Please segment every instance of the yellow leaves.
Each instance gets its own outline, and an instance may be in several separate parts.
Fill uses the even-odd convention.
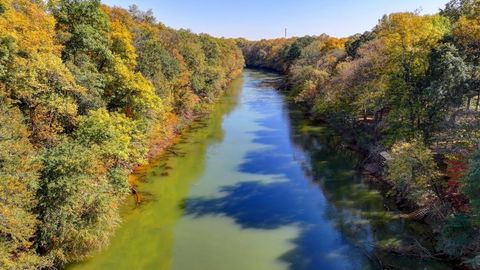
[[[100,110],[93,111],[87,116],[82,116],[80,122],[78,131],[76,133],[77,139],[84,142],[87,145],[92,145],[96,144],[100,147],[99,151],[105,154],[109,158],[115,158],[123,160],[127,160],[131,157],[130,149],[132,141],[132,137],[131,136],[136,128],[136,123],[121,114],[115,113],[110,113],[104,109],[98,109]]]
[[[197,109],[221,93],[222,89],[243,66],[242,56],[235,42],[205,36],[207,43],[195,34],[171,29],[147,20],[140,21],[124,9],[101,7],[99,1],[53,1],[48,12],[43,1],[19,0],[0,0],[0,141],[0,219],[5,222],[0,222],[0,269],[42,268],[50,265],[35,253],[37,246],[49,258],[62,263],[84,258],[92,252],[105,246],[119,220],[118,209],[121,200],[128,191],[127,174],[136,164],[145,162],[149,134],[158,133],[174,135],[177,127]],[[152,66],[159,68],[156,72],[144,76],[137,65],[145,55],[157,60]],[[166,97],[181,104],[175,114],[164,107],[164,102],[160,97],[163,86],[167,89]],[[1,103],[7,100],[16,106],[14,110]],[[197,88],[201,94],[194,95],[194,82],[200,82]],[[141,46],[132,40],[141,40],[150,46]],[[39,240],[32,247],[31,239]],[[38,217],[31,213],[34,206]],[[281,45],[274,49],[281,53]],[[137,56],[137,50],[146,54]]]
[[[326,51],[337,49],[341,49],[341,50],[345,49],[345,44],[348,39],[344,38],[328,38],[324,43],[323,50]]]
[[[124,109],[128,116],[134,116],[129,112],[133,110],[132,114],[139,113],[143,113],[152,117],[162,112],[163,110],[161,99],[156,95],[155,90],[151,82],[144,78],[142,74],[131,70],[124,64],[123,60],[118,57],[114,57],[114,61],[113,70],[111,74],[111,83],[110,87],[111,95],[122,98],[121,102],[124,102]]]
[[[115,20],[111,22],[111,28],[112,32],[111,36],[112,42],[112,51],[123,59],[125,64],[131,69],[134,69],[136,65],[136,60],[137,56],[135,51],[135,47],[133,46],[132,35],[128,28],[119,21]]]
[[[415,199],[416,196],[423,193],[422,190],[428,189],[432,189],[435,182],[439,178],[440,174],[437,166],[434,160],[432,151],[420,141],[416,140],[413,140],[409,142],[397,142],[392,148],[392,156],[393,160],[389,162],[389,177],[397,186],[409,186],[412,190],[411,196]]]
[[[460,18],[455,26],[453,31],[454,35],[458,38],[461,44],[466,47],[473,44],[478,42],[480,39],[480,16],[471,18],[463,17]]]
[[[10,82],[6,90],[16,99],[28,104],[31,114],[30,119],[34,128],[34,139],[40,141],[55,141],[57,134],[62,132],[65,121],[74,122],[77,111],[77,105],[72,96],[83,93],[84,89],[75,85],[73,76],[69,72],[62,62],[60,58],[50,53],[35,53],[29,58],[16,57],[9,72],[10,78]]]
[[[422,16],[411,13],[394,13],[383,19],[377,29],[378,34],[390,55],[392,61],[397,64],[402,63],[410,63],[414,69],[414,73],[421,73],[426,71],[428,61],[427,57],[433,47],[435,47],[443,36],[449,31],[450,27],[448,20],[440,15],[426,16]]]
[[[55,31],[54,33],[55,19],[32,1],[24,0],[1,0],[2,5],[6,8],[5,12],[0,16],[0,36],[10,36],[15,39],[19,50],[28,54],[29,55],[41,52],[47,52],[57,54],[60,52],[61,47],[54,42]]]
[[[62,89],[62,94],[79,94],[86,90],[74,84],[75,79],[62,62],[62,60],[56,55],[48,53],[40,53],[32,56],[32,60],[25,60],[17,57],[18,64],[22,64],[23,60],[26,66],[18,66],[19,69],[24,67],[25,71],[25,75],[29,77],[29,79],[32,83],[30,86],[35,89],[35,93],[40,91],[47,92],[52,91],[52,87],[59,87],[54,90]]]
[[[29,118],[32,123],[33,133],[33,139],[41,141],[54,141],[58,133],[62,132],[66,119],[73,122],[77,111],[77,105],[71,96],[80,94],[85,90],[75,85],[74,78],[62,62],[60,55],[60,46],[55,43],[55,19],[46,12],[40,4],[26,0],[0,0],[6,11],[0,17],[0,38],[9,37],[13,39],[13,50],[6,71],[8,79],[4,88],[10,97],[27,105],[30,114],[32,114]]]

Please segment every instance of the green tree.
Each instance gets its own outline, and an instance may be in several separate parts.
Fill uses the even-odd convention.
[[[0,18],[0,85],[7,96],[18,105],[28,122],[34,144],[52,144],[57,140],[57,136],[73,125],[78,110],[74,100],[75,96],[81,94],[82,90],[74,83],[73,78],[61,61],[59,47],[54,41],[54,22],[53,17],[47,14],[42,6],[30,1],[5,1],[5,11]]]
[[[448,18],[453,21],[457,21],[460,17],[465,16],[469,16],[473,14],[478,11],[480,7],[479,2],[478,0],[451,0],[446,4],[444,9],[441,10],[440,14]]]
[[[379,38],[386,47],[386,54],[389,60],[385,70],[389,75],[389,88],[387,93],[392,109],[389,115],[390,124],[393,128],[390,132],[390,136],[400,139],[406,138],[412,138],[418,135],[420,128],[423,105],[422,94],[422,80],[426,75],[429,63],[429,56],[432,49],[438,46],[441,40],[449,30],[449,25],[448,20],[438,15],[428,16],[421,16],[411,13],[397,13],[384,17],[376,28],[376,32]]]
[[[65,138],[57,146],[45,149],[41,155],[43,166],[41,173],[41,181],[38,191],[38,202],[37,211],[41,223],[38,236],[38,244],[41,251],[55,258],[55,265],[62,265],[68,262],[84,259],[94,251],[106,246],[114,228],[118,226],[119,219],[118,210],[119,200],[114,189],[107,178],[106,171],[95,149],[90,149],[71,139]]]
[[[162,100],[167,110],[170,110],[174,102],[174,92],[179,85],[177,81],[181,73],[180,61],[174,54],[171,48],[168,48],[164,43],[167,39],[166,37],[162,43],[162,33],[166,32],[170,35],[170,31],[166,30],[161,30],[156,27],[141,26],[136,29],[134,39],[134,43],[137,53],[137,66],[136,70],[142,73],[147,79],[151,81],[155,88],[156,93]]]
[[[160,77],[164,78],[167,80],[173,80],[180,74],[180,67],[177,59],[166,50],[161,43],[161,42],[154,37],[146,36],[138,39],[136,45],[138,56],[138,70],[145,76],[152,81]]]
[[[76,142],[80,143],[85,147],[89,147],[100,156],[97,156],[108,170],[108,178],[114,189],[116,194],[120,197],[128,192],[128,186],[127,177],[128,173],[135,165],[145,163],[145,157],[147,150],[144,134],[138,122],[126,117],[125,115],[117,113],[110,113],[104,109],[100,109],[95,111],[91,111],[89,115],[80,117],[79,125],[73,136]]]
[[[446,254],[453,257],[458,257],[466,255],[469,252],[470,246],[474,240],[478,237],[478,232],[472,224],[471,219],[468,215],[463,213],[459,213],[449,218],[446,223],[443,227],[439,240],[437,244],[437,248],[442,251]]]
[[[367,31],[362,34],[359,34],[355,35],[350,39],[346,43],[346,49],[347,55],[353,58],[357,58],[358,56],[358,51],[362,46],[370,41],[374,40],[376,37],[375,33],[370,31]]]
[[[107,82],[105,92],[105,99],[107,103],[107,108],[112,111],[123,112],[128,116],[138,119],[159,117],[163,110],[161,99],[156,95],[155,90],[151,82],[146,79],[143,75],[128,68],[128,67],[120,57],[114,57],[113,65],[107,78]]]
[[[425,140],[429,141],[433,132],[438,131],[440,123],[444,121],[453,108],[458,108],[463,104],[465,95],[467,94],[468,87],[467,83],[469,78],[470,72],[469,66],[462,59],[454,45],[447,43],[435,48],[430,55],[429,68],[425,80],[426,87],[422,89],[420,101],[423,105],[424,112],[419,116]]]
[[[291,63],[296,60],[301,56],[303,48],[304,48],[309,45],[314,41],[315,41],[315,38],[310,36],[304,36],[306,37],[301,37],[297,39],[291,44],[285,47],[284,51],[284,56],[287,62]]]
[[[480,195],[479,197],[480,191],[480,151],[478,151],[473,157],[469,165],[469,169],[466,175],[462,180],[464,184],[463,190],[470,200],[470,204],[472,208],[472,218],[477,227],[480,227]]]
[[[433,155],[430,149],[425,146],[422,142],[415,140],[410,142],[402,142],[395,144],[392,148],[392,156],[393,160],[389,163],[388,170],[388,176],[390,180],[394,182],[397,188],[401,193],[406,194],[412,199],[418,202],[422,195],[427,191],[432,191],[438,194],[437,187],[437,182],[440,175],[439,170],[433,158]]]
[[[38,221],[33,211],[36,203],[35,196],[38,186],[39,171],[41,164],[36,157],[37,153],[29,141],[29,133],[24,123],[21,112],[17,109],[8,105],[2,97],[0,101],[0,200],[0,269],[33,269],[47,266],[48,262],[36,254],[32,243]]]
[[[110,27],[107,15],[100,9],[101,3],[99,0],[61,0],[50,6],[56,19],[59,41],[64,44],[63,53],[63,57],[65,61],[71,61],[77,65],[87,59],[95,63],[97,69],[101,69],[111,57],[111,52],[109,48]]]
[[[61,0],[52,4],[50,8],[56,20],[57,38],[59,43],[63,44],[62,57],[65,63],[74,76],[77,83],[87,89],[86,93],[78,96],[80,111],[85,114],[89,109],[99,108],[105,106],[103,98],[106,81],[105,68],[111,66],[113,60],[113,56],[110,47],[110,27],[107,15],[100,8],[101,4],[99,0]]]
[[[447,254],[453,257],[474,257],[464,262],[475,267],[478,265],[478,254],[473,253],[476,251],[475,245],[480,239],[478,233],[480,226],[480,169],[480,151],[477,151],[473,156],[470,162],[468,171],[462,179],[464,185],[462,189],[469,199],[471,209],[469,213],[456,213],[448,219],[446,224],[443,228],[437,247],[438,248]]]

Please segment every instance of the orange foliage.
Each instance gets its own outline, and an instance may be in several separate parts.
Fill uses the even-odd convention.
[[[446,175],[448,178],[446,193],[446,198],[452,205],[457,211],[464,212],[468,212],[470,209],[468,203],[468,199],[461,191],[462,184],[460,180],[464,177],[467,170],[467,164],[463,159],[457,158],[459,159],[449,159],[446,161],[447,165],[447,170]]]

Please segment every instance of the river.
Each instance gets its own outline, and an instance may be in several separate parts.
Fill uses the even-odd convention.
[[[74,270],[95,269],[221,270],[259,270],[382,269],[450,269],[446,265],[436,262],[391,255],[374,248],[392,246],[402,242],[429,238],[421,224],[400,219],[397,212],[388,211],[382,196],[374,187],[370,187],[355,168],[357,156],[341,146],[341,140],[325,126],[311,124],[300,117],[298,112],[288,108],[283,96],[271,86],[261,81],[279,79],[278,74],[248,69],[231,86],[227,95],[220,100],[209,117],[196,123],[168,153],[136,174],[143,203],[137,204],[132,197],[123,208],[123,222],[113,238],[110,246],[84,262],[69,266]]]

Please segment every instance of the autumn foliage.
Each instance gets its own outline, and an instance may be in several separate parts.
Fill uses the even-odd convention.
[[[451,0],[439,14],[427,15],[405,12],[385,15],[374,28],[369,31],[346,38],[338,38],[325,35],[255,41],[237,40],[245,55],[246,65],[274,69],[285,74],[287,79],[285,87],[291,99],[299,106],[303,107],[308,116],[325,121],[355,139],[361,148],[373,155],[380,149],[390,153],[393,158],[388,164],[385,176],[393,185],[393,193],[410,200],[436,218],[438,224],[443,224],[444,228],[437,246],[438,252],[457,258],[466,259],[465,264],[480,264],[480,240],[478,220],[480,213],[479,201],[478,150],[480,143],[480,45],[480,2],[476,0]],[[462,161],[451,158],[460,157]],[[466,233],[476,231],[473,235]]]
[[[110,236],[120,222],[119,207],[123,199],[129,192],[128,173],[137,165],[145,162],[152,144],[163,143],[177,127],[184,126],[219,97],[231,80],[238,76],[243,66],[243,57],[235,41],[194,34],[186,30],[174,30],[156,21],[150,12],[144,12],[133,6],[128,10],[104,6],[97,0],[62,0],[49,2],[20,0],[0,0],[0,269],[36,269],[61,267],[67,263],[86,258],[93,252],[108,245]]]

